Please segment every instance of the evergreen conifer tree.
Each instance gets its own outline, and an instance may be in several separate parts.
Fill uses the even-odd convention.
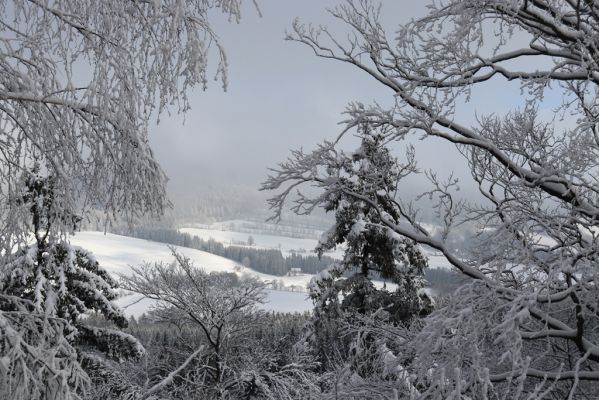
[[[67,230],[74,232],[82,218],[56,205],[61,201],[52,176],[44,176],[36,165],[23,179],[24,193],[16,201],[30,212],[30,228],[32,243],[18,249],[7,257],[5,272],[0,278],[0,288],[4,294],[30,305],[30,312],[64,321],[64,337],[77,349],[78,357],[85,368],[99,368],[104,355],[114,359],[135,358],[143,354],[144,349],[134,337],[118,330],[127,326],[127,321],[121,310],[111,302],[117,298],[117,282],[101,267],[92,254],[83,249],[70,246],[65,237],[57,233]],[[97,312],[115,327],[95,327],[88,325],[82,316],[89,312]],[[15,310],[15,302],[0,302],[1,311]]]
[[[394,199],[398,181],[401,177],[402,169],[397,159],[392,156],[381,135],[363,126],[360,130],[361,146],[351,154],[341,153],[331,160],[329,173],[335,177],[337,184],[325,193],[323,202],[326,212],[335,212],[335,222],[331,229],[324,235],[316,249],[319,256],[339,245],[345,245],[343,261],[315,275],[309,286],[310,295],[315,304],[314,317],[308,329],[312,350],[317,354],[323,370],[330,370],[350,360],[358,361],[350,352],[355,340],[360,340],[363,351],[377,351],[376,338],[367,335],[359,338],[344,331],[343,325],[355,319],[369,318],[376,313],[379,319],[383,310],[385,324],[408,326],[416,317],[430,313],[433,301],[422,291],[427,260],[415,243],[390,232],[381,222],[381,216],[374,205],[395,223],[399,223],[400,212]],[[393,289],[376,289],[372,279],[382,279],[389,282]]]
[[[384,142],[384,136],[370,131],[365,126],[360,129],[361,146],[353,154],[338,158],[338,187],[350,188],[351,196],[346,190],[329,190],[324,204],[326,212],[335,212],[335,224],[321,240],[317,248],[319,256],[341,244],[345,244],[346,248],[342,262],[321,275],[311,285],[312,296],[321,306],[323,300],[335,303],[340,292],[344,297],[339,305],[342,311],[352,310],[363,314],[373,312],[382,307],[388,311],[391,319],[394,323],[407,322],[416,315],[426,312],[430,305],[420,291],[424,284],[424,270],[427,266],[427,259],[413,242],[393,234],[381,224],[380,215],[372,203],[376,204],[395,223],[399,223],[400,214],[394,199],[401,170],[397,159],[393,157]],[[378,277],[397,285],[395,290],[376,289],[371,281]]]

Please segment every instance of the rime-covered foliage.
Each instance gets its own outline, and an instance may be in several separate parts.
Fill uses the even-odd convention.
[[[73,339],[73,334],[64,334],[71,328],[65,321],[36,312],[34,304],[2,294],[0,299],[2,310],[0,318],[0,398],[23,400],[53,398],[60,399],[79,399],[77,394],[88,390],[90,382],[77,359],[77,352],[69,341]]]
[[[210,10],[219,11],[236,21],[240,16],[240,1],[174,0],[140,1],[52,0],[18,1],[0,1],[0,18],[2,22],[0,92],[2,120],[1,125],[3,149],[0,161],[0,201],[4,206],[1,212],[3,248],[9,248],[23,215],[18,207],[8,206],[22,170],[28,168],[34,158],[54,177],[65,209],[101,209],[108,216],[119,214],[131,218],[147,213],[159,213],[166,204],[164,187],[165,175],[155,160],[148,143],[147,130],[151,116],[159,116],[168,106],[184,112],[189,108],[187,93],[191,88],[205,89],[213,76],[226,86],[226,59],[219,41],[208,20]],[[210,55],[215,59],[213,71],[209,67]]]
[[[17,0],[0,2],[0,183],[0,397],[19,399],[71,399],[86,392],[89,380],[80,366],[81,355],[92,348],[99,349],[116,358],[140,354],[134,338],[108,329],[89,329],[82,324],[79,315],[89,310],[97,310],[118,326],[125,323],[121,314],[110,302],[114,297],[115,282],[101,269],[89,253],[67,245],[66,235],[75,231],[80,217],[90,217],[90,210],[103,213],[108,219],[120,214],[130,221],[142,214],[160,214],[167,203],[165,196],[165,175],[155,160],[148,143],[147,131],[151,116],[158,117],[170,106],[183,113],[189,108],[186,92],[195,86],[205,89],[209,78],[215,76],[226,87],[226,61],[223,50],[208,21],[210,10],[220,11],[238,21],[240,14],[240,1],[176,0],[134,1]],[[207,61],[213,56],[218,60],[212,74]],[[33,167],[45,180],[28,176]]]
[[[150,311],[137,319],[131,318],[128,331],[142,342],[147,352],[147,359],[143,362],[133,362],[113,363],[110,372],[104,372],[104,384],[95,384],[89,400],[144,398],[148,386],[153,387],[167,377],[172,376],[170,383],[154,394],[157,398],[177,400],[225,398],[230,399],[317,399],[319,392],[317,388],[320,377],[312,373],[313,364],[307,357],[299,355],[295,343],[301,338],[302,327],[309,316],[305,314],[260,313],[260,323],[249,326],[244,332],[243,342],[236,343],[237,357],[235,363],[229,363],[229,374],[237,373],[235,384],[219,394],[209,388],[210,383],[197,378],[206,361],[206,353],[196,354],[183,369],[180,368],[194,351],[201,346],[208,346],[205,335],[199,326],[172,318],[167,320],[161,312]],[[104,323],[101,319],[93,318],[95,324]]]
[[[89,310],[97,310],[119,325],[125,325],[125,320],[121,312],[110,302],[116,298],[117,283],[99,265],[92,255],[84,250],[72,248],[65,240],[57,242],[55,226],[69,223],[75,228],[81,218],[57,207],[59,200],[55,191],[53,177],[44,177],[39,172],[39,168],[35,168],[32,173],[27,173],[23,181],[24,195],[17,201],[28,207],[31,215],[30,232],[35,240],[33,244],[18,250],[7,257],[9,261],[4,266],[6,272],[3,274],[2,287],[5,294],[29,300],[36,306],[37,311],[64,319],[70,323],[76,323],[80,315]]]
[[[84,393],[88,380],[78,363],[85,358],[88,352],[99,351],[114,359],[137,358],[143,354],[143,349],[136,339],[115,329],[88,327],[80,316],[91,311],[98,312],[121,329],[127,325],[122,313],[111,301],[117,298],[115,289],[117,284],[89,253],[82,249],[74,248],[56,234],[56,227],[70,224],[74,230],[80,218],[56,205],[60,202],[55,190],[53,178],[42,176],[37,165],[33,171],[25,174],[21,186],[24,193],[16,200],[30,211],[29,228],[33,243],[19,248],[4,257],[4,263],[0,280],[0,311],[2,315],[2,340],[0,344],[0,356],[3,361],[3,374],[0,395],[9,398],[69,398],[69,387],[76,393]]]
[[[402,168],[384,144],[384,136],[369,131],[364,127],[360,133],[361,145],[353,154],[338,153],[334,163],[327,166],[330,174],[336,176],[338,180],[323,196],[323,206],[326,211],[335,213],[335,224],[323,237],[316,249],[319,255],[341,244],[345,244],[345,251],[341,266],[329,270],[327,275],[331,280],[330,289],[343,296],[342,309],[352,309],[360,313],[373,312],[382,307],[391,313],[396,322],[408,321],[422,309],[418,292],[424,285],[423,274],[427,264],[426,258],[412,241],[398,236],[386,228],[380,226],[381,213],[399,224],[400,213],[394,201],[397,189],[396,184],[402,175]],[[392,292],[375,289],[371,281],[372,277],[380,277],[397,285],[397,289]],[[311,295],[318,304],[320,295],[319,285],[316,280],[312,285]],[[379,208],[371,206],[371,201],[378,204]],[[340,279],[342,275],[349,275],[348,279]],[[347,189],[356,195],[347,194]]]
[[[335,141],[322,143],[314,152],[296,151],[276,169],[263,187],[281,191],[271,202],[277,214],[300,185],[314,185],[322,191],[314,196],[313,190],[294,199],[294,209],[301,214],[327,202],[330,191],[341,191],[349,197],[366,202],[377,211],[380,219],[369,224],[438,250],[462,274],[471,278],[447,303],[424,320],[422,329],[406,343],[414,353],[405,358],[398,349],[393,351],[397,366],[407,372],[393,384],[383,385],[377,380],[344,380],[346,394],[359,387],[357,398],[466,399],[581,399],[598,397],[599,365],[599,297],[597,259],[599,252],[598,116],[599,74],[599,2],[595,0],[448,0],[432,3],[426,16],[386,31],[377,7],[367,0],[350,0],[330,11],[337,20],[345,22],[352,33],[341,39],[325,28],[295,23],[288,39],[308,45],[318,56],[352,65],[373,78],[373,83],[392,91],[389,105],[353,103],[347,107],[347,127]],[[468,202],[456,195],[458,180],[440,171],[427,171],[420,176],[430,181],[426,194],[443,226],[439,236],[420,221],[417,208],[400,195],[394,204],[402,219],[398,222],[383,200],[366,197],[336,173],[340,149],[352,129],[367,126],[383,135],[383,142],[399,142],[405,138],[435,139],[441,155],[445,146],[456,146],[463,155],[481,200]],[[474,110],[466,123],[470,97],[486,90],[498,90],[491,84],[507,82],[520,86],[520,98],[514,98],[515,109],[505,114],[482,115]],[[473,244],[469,252],[458,252],[450,245],[456,225],[475,224],[483,235],[465,238]],[[421,173],[408,161],[405,176]],[[554,107],[549,116],[539,110]],[[394,185],[401,189],[403,178]]]
[[[352,153],[338,152],[331,157],[326,172],[338,179],[338,183],[330,186],[321,197],[322,205],[326,211],[335,213],[335,224],[322,237],[316,250],[321,255],[339,245],[345,245],[344,257],[341,262],[317,274],[309,284],[310,295],[315,305],[313,317],[307,327],[307,338],[312,352],[318,356],[324,371],[342,367],[363,378],[377,372],[369,369],[368,357],[379,348],[386,346],[385,341],[356,331],[351,326],[351,322],[380,315],[385,315],[378,320],[391,328],[396,325],[409,326],[415,318],[425,315],[431,311],[431,301],[421,290],[424,285],[424,272],[428,262],[414,241],[400,237],[380,224],[381,213],[399,223],[400,213],[395,202],[397,183],[406,167],[401,165],[385,145],[383,136],[364,126],[359,131],[360,147]],[[384,279],[394,286],[393,290],[385,288],[377,289],[371,279]],[[359,356],[355,346],[358,342],[364,345]],[[373,207],[371,202],[381,204],[380,208]],[[357,195],[347,194],[346,189]]]

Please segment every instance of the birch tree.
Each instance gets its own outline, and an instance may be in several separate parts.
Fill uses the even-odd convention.
[[[72,321],[89,306],[83,294],[99,288],[98,297],[91,302],[113,316],[123,317],[110,302],[115,296],[112,279],[83,251],[76,252],[65,243],[66,235],[75,231],[76,221],[61,216],[88,217],[90,210],[100,210],[109,219],[119,215],[131,220],[143,214],[160,214],[166,205],[165,187],[166,177],[154,157],[148,142],[148,125],[166,111],[184,112],[189,109],[188,91],[194,88],[205,89],[212,77],[227,88],[226,57],[217,35],[210,26],[209,17],[212,12],[222,12],[227,19],[239,21],[241,0],[138,0],[25,0],[5,1],[0,2],[0,363],[0,396],[15,399],[53,398],[62,399],[78,398],[86,392],[90,380],[83,371],[72,343],[77,332]],[[22,200],[23,179],[35,164],[41,177],[52,178],[52,223],[32,233],[45,236],[36,244],[51,244],[56,249],[71,249],[59,258],[51,250],[27,252],[31,220],[31,203]],[[77,273],[73,282],[62,282],[55,271]],[[87,267],[75,271],[72,260],[79,257]],[[65,261],[63,265],[45,263],[44,256]],[[70,309],[60,309],[67,295]],[[86,289],[84,284],[87,279],[95,283]],[[37,199],[44,205],[45,194]],[[26,285],[36,281],[35,289]]]
[[[447,0],[431,4],[428,14],[387,33],[380,17],[380,8],[366,0],[347,1],[330,12],[334,18],[345,23],[351,33],[341,39],[325,28],[295,22],[288,38],[310,47],[317,56],[349,64],[373,78],[373,84],[389,89],[390,105],[352,103],[347,106],[345,128],[334,141],[325,141],[313,152],[296,151],[275,169],[262,188],[280,191],[270,200],[277,218],[288,201],[299,214],[309,212],[335,194],[350,196],[376,209],[381,220],[367,223],[441,252],[455,269],[472,280],[460,288],[446,305],[427,318],[423,330],[410,342],[415,354],[397,362],[408,371],[394,387],[370,387],[373,398],[394,398],[445,399],[592,398],[598,396],[599,366],[598,252],[599,188],[598,176],[599,2],[595,0]],[[440,236],[420,220],[417,207],[400,196],[393,202],[393,210],[402,217],[398,223],[377,199],[364,196],[345,183],[336,166],[352,158],[341,146],[354,128],[364,123],[389,142],[416,137],[428,140],[435,137],[440,146],[455,146],[463,156],[482,200],[468,203],[456,196],[458,182],[432,171],[419,175],[430,182],[429,196],[442,227]],[[460,120],[456,111],[465,109],[474,90],[498,81],[520,84],[520,98],[513,101],[516,107],[504,115],[475,115],[476,124]],[[447,242],[457,224],[474,223],[484,235],[468,239],[477,244],[469,254],[457,253]],[[561,101],[548,119],[540,112],[557,93]],[[295,190],[308,185],[321,189],[317,195],[295,194]],[[407,176],[420,173],[414,166]],[[401,194],[403,179],[396,183]],[[409,383],[410,391],[398,390]]]
[[[105,1],[38,0],[34,1],[0,1],[1,36],[0,41],[1,69],[0,80],[1,144],[0,179],[4,242],[19,232],[20,215],[9,200],[17,187],[20,173],[36,160],[55,177],[65,207],[103,210],[109,217],[118,214],[133,217],[146,213],[159,213],[166,204],[164,188],[166,178],[153,156],[147,137],[148,125],[166,111],[184,112],[189,109],[188,92],[192,89],[206,89],[212,77],[227,88],[227,63],[224,51],[208,20],[210,12],[221,12],[232,21],[239,21],[241,0],[211,1],[207,0]]]

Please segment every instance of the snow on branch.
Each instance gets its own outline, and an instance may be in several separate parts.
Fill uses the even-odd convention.
[[[383,26],[380,7],[367,0],[348,0],[330,11],[333,18],[344,23],[350,33],[342,38],[325,28],[295,22],[288,39],[310,47],[318,57],[350,64],[390,91],[390,105],[350,103],[345,113],[344,128],[335,141],[321,143],[314,152],[297,151],[270,174],[262,189],[276,191],[270,202],[277,219],[286,205],[299,214],[323,207],[330,212],[344,198],[378,212],[376,226],[440,252],[470,283],[454,294],[448,303],[428,317],[422,330],[410,344],[416,349],[415,359],[405,366],[413,375],[412,383],[421,390],[413,399],[516,398],[540,399],[550,395],[572,399],[597,394],[590,382],[598,380],[599,362],[598,256],[599,192],[599,5],[598,1],[516,0],[449,0],[432,4],[427,15],[395,28]],[[422,212],[406,197],[401,188],[406,176],[419,177],[419,171],[406,155],[407,170],[397,181],[390,205],[377,196],[367,196],[359,185],[360,149],[348,153],[345,144],[356,131],[383,138],[377,144],[381,151],[408,138],[435,139],[441,155],[445,146],[456,147],[463,156],[480,196],[472,202],[460,196],[455,178],[441,179],[446,171],[426,171],[430,187],[422,195],[432,200],[437,226],[421,219]],[[509,81],[519,84],[522,99],[513,99],[518,106],[503,115],[473,115],[466,123],[458,107],[468,108],[476,87],[478,91]],[[547,99],[561,96],[561,103],[549,105]],[[465,248],[459,249],[452,245],[459,236]],[[363,381],[362,390],[375,387]],[[551,108],[556,116],[541,112]]]

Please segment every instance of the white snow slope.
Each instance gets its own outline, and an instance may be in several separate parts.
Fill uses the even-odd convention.
[[[314,249],[319,242],[314,239],[295,238],[265,234],[247,233],[215,229],[199,228],[179,228],[179,232],[186,233],[192,236],[197,236],[204,240],[212,239],[225,245],[239,245],[247,242],[250,235],[255,241],[254,247],[268,249],[280,249],[284,257],[293,252],[303,253],[315,256]],[[337,259],[342,257],[342,250],[331,252],[326,254]]]
[[[171,252],[166,244],[100,232],[80,232],[70,239],[71,244],[85,249],[92,252],[102,267],[114,275],[131,273],[131,266],[162,261],[169,262],[173,260]],[[291,277],[281,277],[260,273],[245,267],[231,260],[205,252],[189,248],[174,246],[176,250],[192,260],[195,266],[202,268],[208,272],[232,272],[256,276],[262,281],[282,280],[285,286],[294,286],[305,288],[312,275],[302,275]],[[307,293],[297,292],[267,290],[267,303],[262,307],[267,310],[286,312],[302,312],[312,309],[312,304],[307,298]],[[153,301],[146,299],[141,299],[139,295],[131,295],[118,300],[117,304],[124,308],[126,315],[138,316],[149,309]]]
[[[166,244],[123,236],[98,232],[80,232],[70,239],[73,245],[81,247],[92,252],[103,267],[114,275],[131,273],[131,266],[162,261],[169,262],[173,259],[171,252]],[[275,280],[282,282],[284,286],[305,291],[313,275],[303,274],[295,276],[277,276],[261,273],[228,259],[202,251],[183,247],[174,246],[175,249],[191,259],[196,267],[200,267],[209,272],[234,272],[240,274],[250,274],[265,282]],[[279,291],[267,290],[267,303],[262,306],[267,310],[285,312],[304,312],[312,309],[312,304],[305,292]],[[304,249],[310,252],[318,242],[312,239],[301,239],[270,235],[251,234],[255,241],[255,246],[265,248],[280,248],[285,255],[294,250]],[[207,229],[183,228],[179,230],[206,240],[212,238],[226,245],[234,241],[247,241],[249,234],[245,233]],[[139,316],[148,310],[152,302],[137,295],[131,295],[118,300],[117,303],[124,308],[127,315]],[[450,268],[450,264],[441,254],[425,251],[429,259],[429,266],[433,267]],[[342,250],[338,249],[329,256],[341,258]],[[381,287],[383,282],[375,282],[376,286]],[[394,285],[386,284],[391,290]]]
[[[303,239],[280,236],[261,234],[253,234],[215,229],[199,228],[179,228],[180,232],[187,233],[193,236],[197,236],[204,240],[214,239],[226,246],[242,242],[247,243],[248,237],[251,235],[255,242],[254,247],[258,248],[275,249],[280,249],[283,255],[286,256],[293,252],[304,250],[306,255],[315,255],[313,251],[319,241],[313,239]],[[433,268],[451,268],[451,265],[445,257],[440,253],[424,248],[424,252],[427,256],[429,260],[429,266]],[[338,248],[325,254],[331,257],[338,259],[342,259],[343,255],[343,247],[338,245]]]

